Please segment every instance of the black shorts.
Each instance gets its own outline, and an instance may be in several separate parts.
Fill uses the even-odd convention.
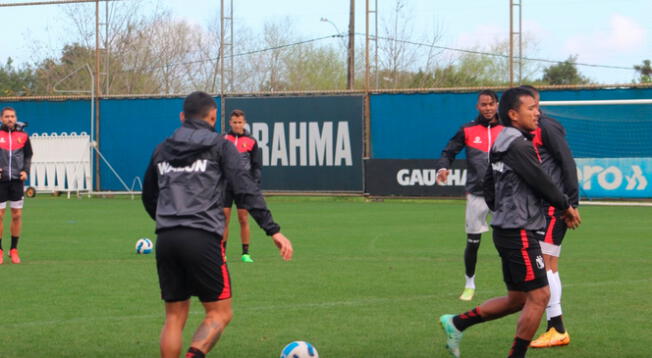
[[[558,246],[561,245],[568,228],[566,224],[561,215],[561,211],[551,206],[546,210],[546,227],[545,236],[539,238],[544,242]]]
[[[525,292],[547,286],[548,283],[544,261],[538,241],[538,234],[534,231],[530,231],[515,229],[507,229],[493,228],[494,243],[502,261],[503,278],[509,291],[520,291]],[[509,245],[503,245],[508,242],[512,244]]]
[[[225,191],[223,208],[231,208],[234,202],[235,202],[237,209],[244,209],[244,206],[241,199],[241,196],[237,195],[229,188],[228,187]]]
[[[203,230],[182,227],[160,230],[157,235],[156,248],[156,260],[162,299],[167,302],[183,301],[188,299],[192,296],[197,296],[201,302],[212,302],[231,298],[231,291],[230,276],[224,258],[224,250],[220,236]]]
[[[0,181],[0,203],[3,203],[7,201],[19,201],[23,199],[24,191],[24,181],[16,179],[15,180],[5,181]]]

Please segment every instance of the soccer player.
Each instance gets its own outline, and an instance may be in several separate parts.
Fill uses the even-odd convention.
[[[16,110],[10,107],[4,107],[1,112],[2,125],[0,129],[0,265],[4,260],[4,253],[2,247],[3,220],[8,200],[11,211],[11,222],[10,226],[11,240],[11,247],[9,253],[12,263],[17,264],[21,262],[18,251],[18,243],[22,227],[22,218],[24,182],[28,177],[33,153],[28,134],[17,124],[17,117]]]
[[[145,209],[156,222],[156,262],[162,298],[165,302],[166,316],[160,339],[160,351],[163,358],[179,357],[182,346],[182,332],[188,316],[191,296],[197,296],[205,309],[205,317],[193,337],[185,358],[202,358],[209,352],[219,339],[232,317],[230,276],[224,259],[224,250],[222,238],[224,227],[223,203],[225,188],[228,182],[236,194],[241,196],[242,204],[266,233],[271,236],[283,259],[290,260],[293,254],[291,242],[281,233],[279,225],[274,222],[256,182],[242,165],[241,157],[233,145],[214,131],[217,115],[217,106],[213,98],[203,92],[193,92],[185,99],[180,117],[183,123],[173,134],[155,149],[145,175],[142,198]]]
[[[443,151],[440,159],[437,163],[438,170],[436,179],[441,183],[445,183],[450,173],[449,169],[457,154],[466,147],[467,174],[466,191],[467,204],[466,204],[465,225],[467,240],[464,256],[466,282],[464,290],[459,298],[465,301],[469,301],[473,298],[475,291],[475,272],[478,252],[482,233],[488,232],[487,218],[489,210],[483,197],[482,181],[488,166],[489,152],[491,146],[502,129],[497,115],[498,99],[496,93],[491,90],[482,90],[478,96],[476,106],[479,113],[476,119],[462,126],[450,140]]]
[[[484,185],[487,204],[494,213],[491,224],[493,228],[493,241],[502,261],[503,277],[507,287],[507,296],[490,299],[470,311],[457,315],[442,315],[439,320],[447,337],[447,348],[454,357],[460,357],[459,346],[464,330],[476,324],[496,319],[521,311],[513,344],[508,356],[513,358],[524,357],[537,328],[550,296],[543,258],[537,237],[547,224],[540,203],[543,199],[563,212],[562,216],[569,228],[576,228],[580,223],[579,214],[566,197],[553,183],[540,165],[531,141],[533,131],[537,128],[539,112],[532,93],[522,88],[513,88],[505,91],[500,100],[499,111],[501,122],[506,128],[500,133],[490,152],[490,167],[485,176]]]
[[[229,122],[230,130],[224,138],[233,143],[240,154],[242,163],[245,169],[249,170],[254,181],[260,186],[261,178],[261,169],[262,165],[259,148],[257,142],[245,129],[246,122],[245,113],[241,110],[236,109],[232,111]],[[248,212],[243,206],[239,197],[233,193],[233,189],[227,185],[224,202],[225,224],[223,239],[225,247],[228,239],[229,225],[231,214],[231,208],[235,200],[240,228],[240,234],[242,246],[242,252],[241,261],[249,263],[254,262],[249,253],[250,237],[250,229],[248,219]]]
[[[546,332],[532,342],[530,346],[536,348],[543,348],[570,344],[570,337],[563,324],[561,304],[562,287],[558,270],[558,261],[561,250],[561,244],[567,230],[567,226],[561,216],[561,212],[547,203],[543,203],[546,214],[546,226],[545,235],[540,242],[550,289],[550,300],[546,309],[547,323]],[[558,121],[545,115],[540,111],[539,127],[534,132],[533,143],[544,170],[551,178],[556,187],[564,192],[569,199],[572,206],[577,208],[579,204],[579,191],[576,165],[565,137],[565,129]],[[531,91],[538,107],[540,98],[538,90],[531,86],[520,86]]]

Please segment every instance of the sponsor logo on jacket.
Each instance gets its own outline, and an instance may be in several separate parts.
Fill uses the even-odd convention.
[[[158,168],[160,175],[164,175],[173,172],[177,173],[178,172],[205,172],[207,168],[208,159],[198,159],[192,164],[188,166],[182,167],[173,167],[170,163],[166,161],[158,163]]]

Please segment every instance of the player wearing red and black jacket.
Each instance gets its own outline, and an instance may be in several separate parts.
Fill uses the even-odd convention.
[[[11,236],[11,248],[9,253],[12,263],[17,264],[21,262],[18,252],[17,246],[22,227],[23,190],[25,181],[29,175],[33,153],[28,134],[17,124],[17,117],[15,109],[6,106],[1,112],[2,126],[0,130],[0,236],[3,230],[3,220],[8,200],[10,204],[12,221],[10,226]],[[0,264],[3,264],[3,251],[0,237]]]
[[[240,154],[243,167],[248,170],[256,183],[260,186],[262,162],[257,142],[245,129],[246,123],[245,112],[237,109],[232,111],[229,122],[230,130],[225,136],[225,139],[233,143]],[[224,245],[228,239],[228,225],[230,221],[231,213],[231,208],[234,202],[236,204],[240,226],[240,233],[242,245],[242,252],[241,261],[250,263],[254,262],[249,253],[250,237],[250,230],[247,210],[243,207],[241,198],[234,194],[231,188],[227,187],[224,203],[224,212],[226,217],[224,235]]]
[[[498,100],[495,92],[490,90],[484,90],[479,93],[476,107],[479,113],[475,120],[462,126],[456,134],[449,141],[436,165],[438,169],[437,180],[441,183],[446,182],[450,168],[457,154],[466,148],[467,174],[466,188],[467,196],[465,231],[467,235],[467,242],[464,255],[466,284],[460,299],[467,301],[472,299],[475,291],[475,270],[477,259],[477,254],[480,244],[481,235],[489,230],[487,223],[487,218],[489,210],[483,198],[483,187],[482,182],[489,163],[489,151],[496,138],[503,128],[499,123],[497,114]]]
[[[547,223],[545,233],[540,243],[546,268],[551,294],[550,301],[546,309],[547,321],[547,331],[531,343],[531,347],[542,348],[566,345],[570,342],[570,337],[563,324],[561,304],[562,287],[558,270],[558,261],[561,250],[561,244],[567,230],[566,224],[560,211],[548,203],[543,202]],[[566,139],[566,132],[563,126],[555,119],[545,115],[541,112],[539,127],[534,132],[533,145],[544,170],[551,178],[556,187],[565,193],[573,207],[577,208],[579,204],[579,188],[576,165]],[[533,86],[521,86],[533,94],[538,107],[540,99],[539,93]]]

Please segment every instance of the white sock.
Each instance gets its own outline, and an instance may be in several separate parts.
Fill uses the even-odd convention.
[[[550,269],[547,273],[549,282],[550,292],[550,298],[548,306],[546,310],[547,319],[549,320],[553,317],[560,316],[562,313],[560,302],[561,296],[561,284],[558,273],[553,273]]]
[[[553,288],[555,285],[555,278],[553,274],[552,270],[547,270],[546,273],[550,291],[551,292],[550,297],[548,304],[546,308],[546,316],[548,321],[551,317],[551,313],[550,311],[552,300],[553,295],[552,294]]]
[[[558,271],[554,273],[557,289],[557,293],[556,302],[557,300],[559,306],[559,310],[558,315],[562,315],[561,303],[562,291],[562,286],[559,273]]]
[[[466,281],[465,288],[470,288],[475,289],[475,283],[474,281],[475,275],[470,277],[465,275]]]

